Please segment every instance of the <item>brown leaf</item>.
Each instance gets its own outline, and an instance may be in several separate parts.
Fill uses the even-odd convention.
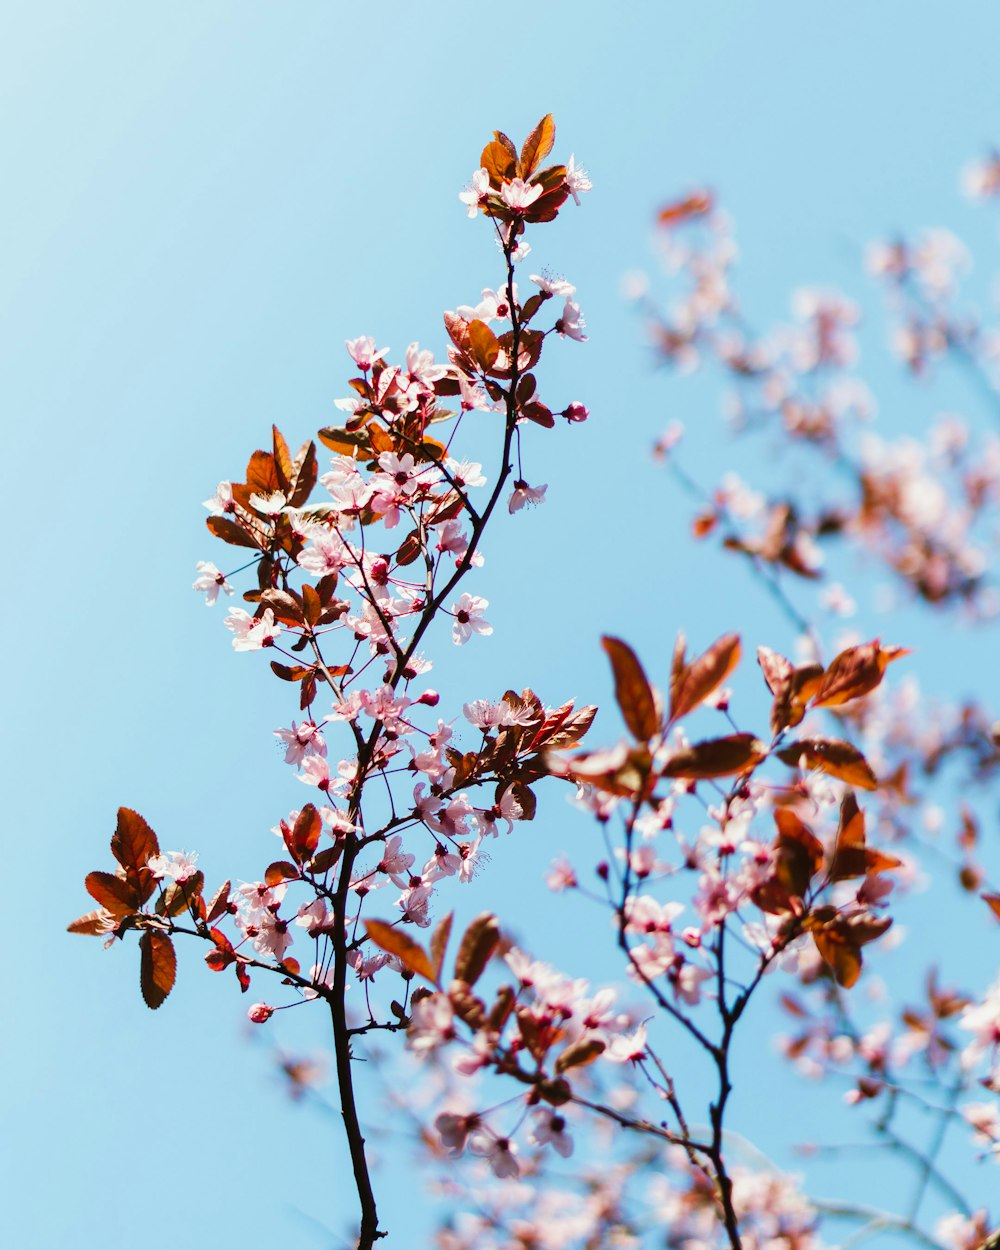
[[[168,996],[174,984],[176,975],[176,955],[170,937],[163,933],[147,929],[140,938],[141,963],[140,972],[140,985],[143,998],[147,1006],[152,1009],[158,1009]]]
[[[740,636],[734,632],[721,637],[712,644],[704,654],[689,664],[683,664],[679,673],[671,678],[670,717],[671,722],[686,715],[700,705],[726,678],[738,664],[741,653]]]
[[[261,544],[249,533],[247,529],[228,518],[223,516],[209,516],[206,520],[206,525],[213,534],[231,545],[251,548],[257,550],[261,550]]]
[[[299,863],[311,858],[317,849],[322,828],[322,819],[313,803],[307,803],[300,811],[293,826],[285,835],[285,841],[291,855]]]
[[[602,639],[602,646],[611,661],[615,685],[615,697],[629,731],[638,742],[648,741],[659,731],[660,719],[655,697],[641,664],[633,651],[624,641],[605,635]]]
[[[94,871],[88,874],[84,882],[86,890],[101,906],[118,919],[141,910],[142,903],[133,882],[111,873]]]
[[[85,935],[107,935],[111,933],[114,927],[114,918],[108,910],[102,908],[82,915],[70,923],[67,927],[67,932]]]
[[[302,604],[298,597],[289,592],[272,588],[262,592],[259,602],[266,607],[270,607],[276,620],[280,622],[294,627],[302,625],[304,620]]]
[[[486,169],[493,187],[498,190],[503,183],[513,178],[516,174],[517,157],[504,144],[497,140],[491,140],[482,151],[480,163],[482,168]]]
[[[287,861],[275,861],[268,866],[264,875],[264,883],[269,887],[274,887],[285,881],[300,879],[300,872],[295,865]]]
[[[228,907],[230,887],[230,881],[227,880],[221,885],[213,896],[207,908],[206,921],[211,924],[226,912]]]
[[[557,1073],[561,1074],[573,1068],[587,1066],[603,1053],[606,1048],[605,1042],[593,1037],[588,1039],[581,1039],[568,1045],[557,1057],[555,1063],[555,1069]]]
[[[479,979],[493,955],[500,941],[500,929],[497,917],[491,913],[482,913],[472,921],[463,936],[456,959],[454,971],[455,978],[472,986]]]
[[[438,983],[431,959],[421,946],[404,931],[385,922],[374,920],[369,920],[365,922],[368,937],[381,949],[399,958],[405,967],[414,973],[423,977],[437,987]]]
[[[245,484],[251,493],[258,493],[264,495],[272,494],[280,489],[280,483],[274,456],[270,453],[260,450],[256,450],[252,454],[247,467]]]
[[[767,745],[749,733],[741,733],[704,741],[671,753],[662,771],[662,776],[695,780],[707,779],[740,774],[750,771],[767,756]]]
[[[134,885],[141,903],[145,902],[156,888],[154,880],[145,866],[149,858],[159,854],[159,847],[156,835],[141,815],[131,809],[120,807],[118,811],[117,827],[111,841],[112,854],[125,871],[129,881]]]
[[[430,944],[430,952],[435,978],[435,984],[440,984],[440,977],[453,920],[453,912],[449,914],[441,920],[432,933]]]
[[[300,507],[307,502],[318,478],[318,463],[315,443],[311,440],[306,442],[296,455],[293,464],[293,485],[288,498],[289,506]]]
[[[838,706],[868,693],[879,685],[888,663],[909,653],[906,649],[897,647],[882,648],[878,639],[868,643],[848,648],[835,657],[825,672],[818,691],[812,702],[815,707]]]
[[[294,476],[294,469],[290,452],[286,441],[276,425],[272,425],[273,453],[273,461],[277,477],[279,489],[287,495]]]
[[[1000,894],[988,893],[983,893],[981,896],[990,908],[995,918],[1000,921]]]
[[[475,361],[484,372],[489,372],[495,364],[500,350],[499,343],[492,330],[482,320],[473,320],[468,325],[468,333],[471,352]]]
[[[860,877],[893,869],[902,865],[898,858],[866,847],[865,816],[859,808],[854,794],[850,791],[842,801],[835,847],[829,870],[829,878],[833,882]]]
[[[778,758],[792,767],[800,767],[804,761],[805,769],[821,771],[862,789],[872,791],[878,787],[877,778],[861,752],[847,741],[812,738],[797,741],[779,751]]]
[[[519,176],[525,180],[529,179],[539,165],[550,153],[554,144],[555,134],[555,125],[551,114],[547,114],[535,127],[522,146],[519,164]]]

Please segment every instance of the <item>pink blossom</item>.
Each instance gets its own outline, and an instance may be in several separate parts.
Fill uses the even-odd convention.
[[[264,1003],[259,1002],[252,1005],[248,1010],[248,1017],[254,1024],[261,1024],[267,1021],[274,1012],[275,1008]]]
[[[199,575],[192,584],[192,588],[204,594],[206,606],[212,607],[216,602],[221,591],[229,595],[234,594],[234,589],[221,572],[213,563],[205,561],[199,561],[196,566]]]
[[[508,504],[509,513],[513,514],[526,505],[534,506],[542,502],[548,485],[542,485],[538,487],[532,487],[522,479],[517,479]]]
[[[290,729],[279,729],[273,733],[286,747],[284,762],[294,766],[298,766],[307,755],[314,755],[326,756],[327,748],[320,727],[311,721],[304,721],[297,725],[293,719]]]
[[[386,356],[389,349],[385,348],[376,350],[375,341],[372,337],[359,337],[352,340],[346,340],[346,347],[349,354],[360,369],[365,372],[371,369],[374,364]]]
[[[537,285],[546,297],[562,297],[567,299],[576,293],[576,286],[564,279],[547,274],[540,275],[530,275],[530,280]]]
[[[500,194],[503,201],[514,213],[520,214],[538,199],[542,193],[542,186],[538,184],[525,183],[521,178],[514,178],[502,186]]]
[[[592,183],[586,169],[582,166],[575,165],[575,157],[572,153],[566,166],[565,184],[576,204],[580,205],[579,194],[592,190]]]
[[[231,481],[223,481],[218,484],[215,496],[208,500],[204,501],[203,505],[213,516],[222,516],[236,511],[236,505],[233,497]]]
[[[579,305],[567,299],[560,319],[555,324],[556,331],[563,337],[568,337],[577,341],[587,341],[587,336],[583,332],[586,325]]]
[[[459,195],[460,201],[467,205],[467,216],[474,219],[478,214],[480,206],[490,193],[490,183],[488,171],[484,168],[480,168],[473,173],[470,183]]]
[[[630,1033],[617,1034],[611,1038],[602,1056],[607,1061],[618,1064],[636,1062],[644,1057],[646,1053],[646,1039],[647,1033],[645,1024],[641,1023]]]
[[[145,864],[152,876],[157,879],[174,881],[178,883],[186,881],[195,875],[197,870],[195,866],[198,858],[197,853],[181,851],[173,851],[151,856]]]
[[[282,627],[274,620],[274,611],[267,607],[260,618],[253,618],[244,609],[233,608],[223,622],[234,634],[233,647],[239,651],[252,651],[273,645],[274,641],[282,632]]]
[[[501,1179],[517,1177],[520,1171],[516,1158],[516,1144],[504,1137],[497,1137],[485,1129],[479,1128],[470,1135],[468,1145],[471,1152],[486,1159],[495,1176]]]
[[[459,600],[451,605],[450,611],[454,618],[452,633],[453,642],[457,645],[461,645],[468,641],[473,632],[487,636],[492,634],[493,628],[485,619],[483,614],[489,605],[486,599],[466,593],[462,594]]]
[[[411,1012],[407,1040],[408,1047],[419,1056],[427,1055],[445,1043],[455,1039],[454,1014],[451,1002],[446,994],[435,993],[423,998],[413,1005]]]
[[[540,1108],[533,1112],[533,1122],[528,1134],[529,1140],[536,1145],[550,1145],[562,1158],[569,1158],[573,1152],[574,1143],[568,1132],[565,1119],[550,1109]]]

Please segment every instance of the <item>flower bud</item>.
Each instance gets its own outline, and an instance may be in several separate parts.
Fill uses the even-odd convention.
[[[561,415],[571,423],[577,423],[585,421],[589,415],[589,410],[580,402],[575,401],[570,404],[562,411]]]
[[[266,1022],[274,1012],[274,1008],[264,1003],[255,1003],[248,1009],[248,1016],[251,1021],[256,1024],[261,1024]]]

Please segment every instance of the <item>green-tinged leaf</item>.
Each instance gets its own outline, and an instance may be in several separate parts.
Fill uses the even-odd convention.
[[[557,1073],[561,1074],[571,1069],[586,1066],[595,1061],[606,1049],[605,1043],[598,1038],[589,1038],[580,1040],[570,1044],[560,1053],[555,1062],[555,1069]]]
[[[169,994],[174,984],[176,975],[176,955],[170,938],[164,933],[148,930],[140,937],[141,966],[140,971],[140,983],[143,999],[148,1007],[155,1010],[160,1007]]]
[[[215,536],[232,545],[260,550],[262,545],[246,528],[225,516],[208,516],[206,520],[206,525]]]
[[[171,917],[183,914],[193,910],[198,913],[198,903],[204,884],[204,877],[202,871],[196,871],[191,877],[182,882],[172,882],[166,886],[163,897],[156,910],[162,916]]]
[[[399,958],[403,965],[412,972],[423,977],[434,986],[438,985],[434,967],[430,957],[424,949],[402,929],[378,920],[369,920],[365,922],[368,937],[376,945],[386,952]]]
[[[716,739],[706,740],[672,753],[662,769],[662,776],[695,780],[709,779],[749,772],[767,756],[767,745],[749,733],[740,733]]]
[[[796,741],[776,753],[779,759],[792,767],[804,766],[808,770],[821,771],[864,790],[876,790],[878,783],[877,778],[861,752],[845,741],[813,738]]]
[[[614,637],[604,636],[601,644],[610,659],[615,683],[615,697],[627,727],[637,741],[646,742],[659,731],[660,719],[655,696],[640,662],[628,644]]]
[[[440,976],[453,921],[453,912],[449,914],[441,920],[432,933],[430,944],[430,953],[434,974],[435,984],[440,984]]]
[[[689,664],[682,663],[680,671],[672,675],[670,696],[670,721],[677,720],[694,710],[723,682],[738,664],[742,652],[739,634],[731,633],[719,638],[704,654]]]
[[[134,882],[111,873],[96,871],[88,874],[84,883],[87,891],[98,903],[115,917],[119,919],[140,910],[142,905]]]
[[[520,177],[527,180],[551,152],[554,144],[555,136],[555,124],[551,114],[546,114],[532,131],[522,146],[519,163]]]
[[[472,986],[477,982],[498,947],[500,939],[500,929],[497,917],[491,913],[482,913],[472,921],[463,936],[455,963],[454,974],[455,978]]]

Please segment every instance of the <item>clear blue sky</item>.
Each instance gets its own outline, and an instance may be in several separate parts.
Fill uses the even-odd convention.
[[[0,386],[12,523],[7,546],[5,808],[7,889],[0,1187],[9,1244],[28,1250],[125,1250],[149,1235],[223,1246],[320,1245],[344,1167],[335,1125],[288,1109],[262,1048],[244,1041],[244,1001],[183,952],[176,993],[155,1018],[138,997],[136,950],[65,935],[65,922],[88,908],[82,876],[105,863],[117,805],[138,807],[170,847],[198,847],[210,879],[256,876],[272,845],[267,827],[297,796],[270,737],[290,716],[284,689],[231,649],[229,636],[189,589],[196,559],[219,558],[199,508],[220,478],[235,477],[275,420],[296,443],[330,421],[347,375],[344,338],[370,333],[399,353],[411,340],[442,350],[441,314],[498,281],[495,249],[482,222],[468,222],[456,198],[494,126],[521,137],[545,111],[556,114],[559,154],[575,153],[593,175],[593,194],[535,237],[536,259],[576,282],[591,341],[549,352],[548,393],[588,403],[590,423],[531,441],[532,479],[550,483],[545,508],[498,524],[476,592],[491,599],[494,639],[457,652],[444,640],[436,681],[452,704],[529,683],[550,701],[608,695],[596,641],[603,631],[628,636],[662,678],[677,628],[703,643],[735,625],[755,644],[789,645],[788,630],[747,587],[734,589],[684,541],[686,509],[646,453],[669,415],[715,422],[714,399],[692,412],[691,393],[655,373],[618,288],[624,271],[648,264],[651,215],[665,197],[708,181],[738,217],[745,291],[764,317],[783,315],[792,286],[843,283],[864,294],[856,263],[861,241],[895,228],[950,222],[992,250],[996,233],[956,197],[958,168],[1000,135],[995,57],[1000,11],[981,5],[845,4],[550,3],[514,11],[455,3],[350,5],[327,0],[175,0],[171,5],[104,0],[8,0],[0,5],[0,238]],[[563,843],[590,835],[583,820],[554,803],[546,820],[503,848],[533,882]],[[490,906],[488,875],[472,907]]]

